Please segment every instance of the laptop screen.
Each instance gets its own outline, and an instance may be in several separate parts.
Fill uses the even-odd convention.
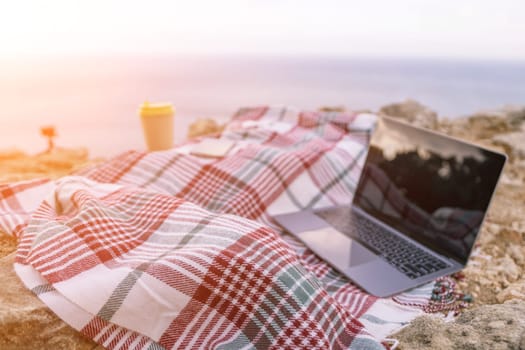
[[[368,153],[354,198],[354,204],[376,218],[440,254],[453,258],[462,263],[466,263],[480,228],[506,159],[503,155],[432,132],[417,128],[389,118],[381,118],[371,139]]]

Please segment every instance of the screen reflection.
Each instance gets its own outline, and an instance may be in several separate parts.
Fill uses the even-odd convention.
[[[369,151],[353,203],[370,214],[432,249],[457,260],[462,263],[466,263],[496,185],[505,160],[505,156],[475,146],[406,125],[383,117],[379,122],[370,143]]]

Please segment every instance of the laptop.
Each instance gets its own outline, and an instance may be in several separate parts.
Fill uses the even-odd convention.
[[[372,135],[360,178],[350,205],[302,211],[274,216],[275,220],[287,231],[303,242],[315,253],[370,294],[380,297],[386,297],[405,291],[443,276],[459,271],[465,267],[477,238],[507,158],[506,155],[390,118],[384,117],[379,119]]]

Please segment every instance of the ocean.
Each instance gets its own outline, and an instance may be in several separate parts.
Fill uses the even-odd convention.
[[[417,100],[435,110],[442,117],[453,118],[510,104],[525,105],[525,62],[479,62],[421,59],[374,59],[335,57],[282,57],[190,56],[170,55],[162,56],[129,55],[81,57],[0,59],[0,120],[1,126],[0,149],[17,148],[30,152],[45,150],[46,140],[38,133],[41,126],[54,125],[58,133],[56,145],[66,147],[86,146],[93,156],[110,156],[129,149],[145,149],[137,109],[143,101],[170,101],[176,108],[176,142],[182,142],[189,124],[197,118],[209,117],[224,121],[241,106],[286,105],[312,110],[325,105],[341,105],[351,109],[377,110],[383,105],[411,98]]]

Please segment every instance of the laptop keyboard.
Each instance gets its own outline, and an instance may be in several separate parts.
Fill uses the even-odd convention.
[[[334,217],[330,209],[316,212],[319,216],[334,225],[335,228],[353,237],[357,238],[369,248],[377,253],[391,265],[411,279],[415,279],[440,270],[450,266],[429,254],[415,245],[391,233],[383,227],[363,216],[357,214],[351,210],[352,220],[348,220],[348,215],[347,213],[344,227],[341,227],[341,219],[333,224],[330,219]]]

